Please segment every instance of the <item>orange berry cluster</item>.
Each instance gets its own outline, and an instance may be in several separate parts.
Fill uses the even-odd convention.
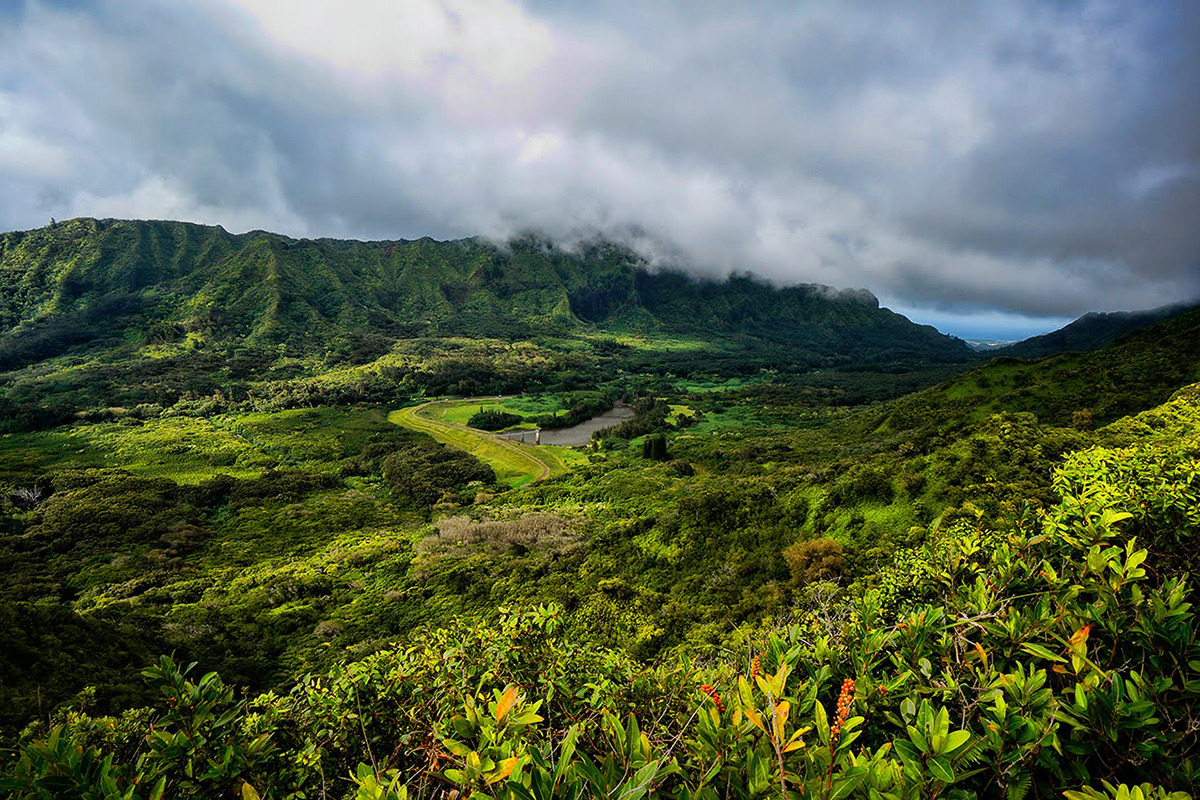
[[[707,684],[705,684],[700,687],[701,691],[709,697],[714,703],[719,713],[724,713],[724,706],[722,701],[720,695],[714,687]]]
[[[846,679],[843,683],[837,703],[837,707],[834,724],[831,729],[831,747],[835,746],[843,725],[849,716],[851,706],[853,702],[853,696],[855,684],[854,679]]]

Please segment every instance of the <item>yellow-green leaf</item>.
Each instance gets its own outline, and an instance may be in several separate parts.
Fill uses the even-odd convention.
[[[493,784],[508,777],[521,759],[518,757],[512,757],[501,762],[498,767],[494,772],[490,773],[486,780],[487,784]]]
[[[782,741],[784,737],[784,730],[790,711],[790,703],[787,701],[781,701],[776,706],[774,710],[774,729],[776,741]]]
[[[513,706],[517,700],[518,692],[516,686],[509,686],[497,702],[494,714],[496,720],[500,722]]]
[[[753,724],[759,728],[764,734],[768,734],[764,724],[754,708],[751,706],[746,706],[744,710],[747,716]]]

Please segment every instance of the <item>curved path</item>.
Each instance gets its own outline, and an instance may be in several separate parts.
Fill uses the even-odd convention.
[[[437,404],[462,401],[440,399],[391,412],[388,416],[389,421],[431,436],[437,441],[468,452],[495,467],[526,474],[534,482],[548,478],[551,473],[551,466],[527,449],[500,437],[496,437],[461,424],[432,419],[421,412]],[[473,402],[484,400],[504,400],[504,396],[503,397],[467,398]]]

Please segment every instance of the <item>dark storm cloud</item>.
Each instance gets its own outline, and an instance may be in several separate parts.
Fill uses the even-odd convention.
[[[28,227],[69,215],[175,217],[303,235],[382,237],[492,235],[534,227],[566,241],[602,234],[626,238],[654,257],[711,273],[751,269],[772,279],[870,287],[888,304],[941,321],[976,313],[1055,318],[1088,310],[1150,306],[1200,295],[1200,55],[1200,8],[1191,2],[884,2],[604,4],[447,0],[348,2],[98,0],[90,4],[38,2],[0,6],[0,228]]]

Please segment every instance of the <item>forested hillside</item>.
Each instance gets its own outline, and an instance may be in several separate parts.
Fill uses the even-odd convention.
[[[837,292],[822,286],[775,288],[746,276],[706,283],[676,272],[654,270],[629,250],[602,241],[570,253],[531,236],[499,246],[478,240],[367,242],[293,239],[263,232],[232,236],[221,229],[184,223],[78,219],[31,231],[0,235],[0,385],[0,430],[35,430],[80,418],[105,418],[115,408],[191,406],[217,397],[263,410],[343,402],[390,402],[426,394],[474,395],[582,389],[624,373],[754,375],[764,368],[797,375],[823,369],[945,375],[975,357],[963,343],[884,309],[866,292]],[[357,369],[354,379],[332,387],[327,376]]]
[[[1186,303],[1148,310],[1128,312],[1089,313],[1058,330],[989,351],[996,355],[1024,358],[1043,358],[1065,352],[1082,352],[1101,348],[1129,333],[1186,312],[1189,307]]]
[[[1033,361],[962,356],[965,347],[858,298],[806,286],[780,290],[740,277],[717,285],[650,270],[609,244],[568,254],[538,242],[307,242],[179,224],[76,221],[0,239],[5,327],[0,405],[0,797],[595,797],[760,798],[1182,797],[1200,781],[1200,654],[1192,577],[1200,507],[1200,308],[1147,327],[1098,350]],[[532,444],[534,433],[566,432],[608,413],[611,426],[588,428],[581,446]]]
[[[882,309],[868,292],[840,292],[814,285],[777,290],[748,277],[718,283],[700,282],[680,272],[654,271],[629,249],[601,241],[570,252],[531,236],[499,246],[481,240],[368,242],[294,239],[261,231],[234,236],[219,228],[182,223],[77,219],[38,230],[0,235],[0,322],[5,330],[0,356],[9,368],[90,345],[269,346],[282,345],[298,355],[345,347],[359,358],[395,339],[421,334],[466,334],[473,338],[585,332],[599,329],[634,333],[669,332],[720,338],[741,336],[794,347],[818,364],[824,360],[878,363],[908,359],[965,360],[965,345]]]

